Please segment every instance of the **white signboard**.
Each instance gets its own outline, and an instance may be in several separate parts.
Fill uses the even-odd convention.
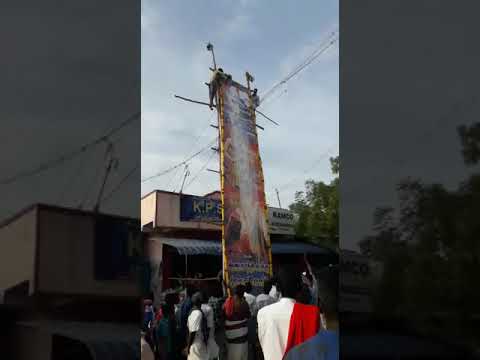
[[[295,235],[294,226],[294,214],[289,210],[271,207],[268,208],[269,216],[270,233],[272,234]]]
[[[371,296],[372,284],[373,279],[372,264],[367,257],[351,252],[342,252],[340,258],[340,301],[339,303],[340,311],[349,312],[372,312]]]

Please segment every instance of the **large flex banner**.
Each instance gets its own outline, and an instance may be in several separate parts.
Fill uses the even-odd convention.
[[[251,107],[248,89],[232,81],[223,84],[219,92],[219,105],[221,148],[222,210],[222,239],[225,277],[230,288],[250,280],[254,288],[253,292],[258,293],[261,289],[264,280],[271,275],[271,253],[267,217],[268,216],[264,191],[263,176],[259,151],[254,112]]]

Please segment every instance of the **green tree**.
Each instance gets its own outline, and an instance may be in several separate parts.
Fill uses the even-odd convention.
[[[480,273],[480,223],[477,218],[480,213],[480,174],[474,174],[452,191],[439,184],[426,184],[414,179],[406,179],[397,186],[399,201],[399,208],[397,212],[390,208],[378,208],[374,215],[374,234],[363,239],[360,243],[361,252],[384,263],[384,274],[375,297],[376,311],[389,313],[396,312],[408,318],[422,329],[430,333],[437,331],[441,334],[447,329],[463,337],[474,336],[464,329],[472,328],[470,315],[476,313],[480,302],[480,290],[477,285]],[[462,126],[458,129],[464,162],[468,166],[474,166],[480,162],[480,124],[468,127]],[[432,320],[439,314],[443,314],[443,329]]]
[[[296,228],[296,234],[301,237],[305,237],[320,244],[336,248],[338,244],[339,224],[339,197],[338,193],[339,181],[339,156],[330,159],[331,171],[336,176],[330,183],[318,182],[311,180],[306,181],[304,191],[300,191],[295,194],[295,199],[294,203],[290,205],[290,209],[297,215]]]

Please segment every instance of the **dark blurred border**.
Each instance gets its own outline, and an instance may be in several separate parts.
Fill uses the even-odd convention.
[[[3,5],[0,14],[0,41],[2,45],[0,94],[4,101],[0,113],[0,200],[0,346],[2,359],[91,359],[95,358],[134,359],[140,357],[139,334],[142,287],[145,281],[143,241],[140,226],[140,133],[141,129],[140,58],[141,45],[140,0],[61,2],[48,0],[11,2]]]
[[[373,0],[340,0],[340,138],[341,144],[340,245],[341,249],[340,300],[341,357],[349,359],[399,359],[414,358],[457,359],[478,356],[480,348],[478,303],[480,299],[477,283],[480,275],[478,238],[479,160],[479,113],[478,90],[480,49],[475,45],[480,26],[476,15],[480,9],[479,2]]]

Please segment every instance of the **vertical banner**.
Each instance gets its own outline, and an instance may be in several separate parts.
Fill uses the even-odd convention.
[[[251,107],[248,89],[232,81],[226,81],[219,90],[221,150],[222,196],[223,212],[222,239],[225,277],[230,287],[250,281],[254,288],[255,293],[260,292],[264,281],[271,273],[271,256],[270,241],[267,220],[267,212],[262,171],[254,113]]]

